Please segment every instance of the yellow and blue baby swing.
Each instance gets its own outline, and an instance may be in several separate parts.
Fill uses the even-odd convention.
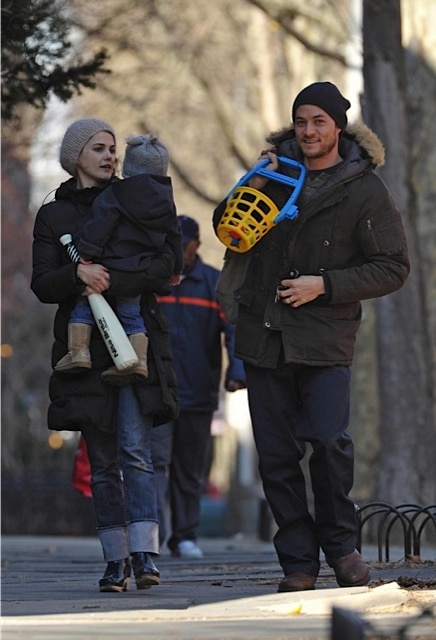
[[[240,179],[227,196],[227,204],[221,219],[217,226],[217,235],[220,241],[230,250],[241,253],[247,252],[274,226],[284,219],[294,219],[298,214],[298,208],[295,204],[303,186],[306,173],[304,165],[289,158],[278,156],[279,162],[287,165],[295,170],[296,177],[285,175],[265,168],[270,162],[269,158],[256,165]],[[259,175],[294,188],[287,202],[280,211],[274,202],[263,193],[246,185],[254,175]]]

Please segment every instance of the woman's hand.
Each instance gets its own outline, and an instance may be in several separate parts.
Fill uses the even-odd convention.
[[[84,295],[88,295],[93,292],[102,293],[108,289],[110,285],[110,277],[109,270],[101,264],[94,263],[90,264],[85,264],[79,263],[77,267],[77,277],[87,285],[87,287],[83,293]]]

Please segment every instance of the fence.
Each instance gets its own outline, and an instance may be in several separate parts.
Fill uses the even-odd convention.
[[[384,549],[384,561],[389,562],[390,558],[390,544],[395,528],[395,533],[401,532],[403,542],[405,559],[419,562],[421,558],[421,543],[424,532],[428,533],[432,523],[436,532],[436,504],[431,504],[424,506],[413,504],[404,504],[393,506],[383,502],[371,502],[361,507],[356,507],[358,519],[358,538],[357,547],[360,552],[362,544],[362,531],[365,525],[375,524],[378,550],[378,561],[383,563],[383,547]]]

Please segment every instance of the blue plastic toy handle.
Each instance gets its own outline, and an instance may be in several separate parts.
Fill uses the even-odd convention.
[[[274,219],[274,224],[277,224],[286,218],[292,220],[298,215],[299,211],[298,207],[288,201],[283,207],[279,213]]]
[[[293,219],[298,215],[298,208],[295,204],[303,186],[306,174],[306,169],[304,165],[299,162],[283,156],[278,156],[279,163],[286,164],[297,170],[299,174],[297,178],[279,173],[266,168],[271,161],[267,158],[256,165],[240,179],[236,185],[232,188],[227,197],[228,199],[235,189],[247,184],[254,175],[259,175],[294,188],[293,192],[288,200],[274,220],[275,224],[286,218]]]

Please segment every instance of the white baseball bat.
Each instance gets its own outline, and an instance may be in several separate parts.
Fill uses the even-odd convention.
[[[138,363],[138,358],[117,316],[103,295],[97,293],[93,293],[87,296],[94,317],[109,353],[117,369],[122,370],[132,367]],[[74,263],[80,261],[80,255],[72,241],[72,234],[65,234],[59,238],[61,243],[65,247],[70,258]]]

